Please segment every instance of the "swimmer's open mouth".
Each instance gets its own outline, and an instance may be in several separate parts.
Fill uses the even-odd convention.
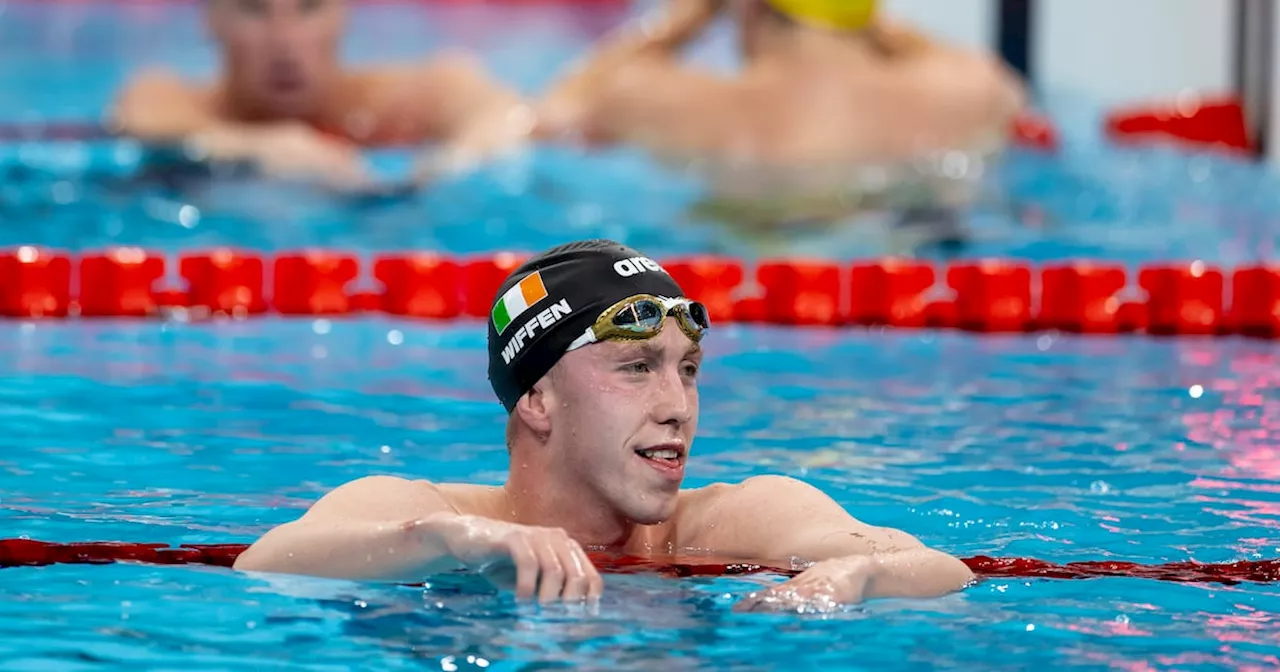
[[[683,462],[685,455],[685,450],[683,445],[678,443],[668,443],[635,450],[636,454],[645,459],[665,465],[670,466],[677,466]]]

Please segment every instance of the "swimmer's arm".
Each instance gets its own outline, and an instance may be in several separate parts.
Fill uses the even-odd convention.
[[[311,131],[301,124],[291,122],[248,124],[225,119],[215,109],[214,96],[206,89],[193,85],[166,71],[149,71],[140,75],[124,88],[109,113],[107,124],[113,133],[151,144],[188,144],[205,158],[223,161],[251,160],[261,158],[273,150],[273,140],[289,134],[295,135]]]
[[[462,567],[450,551],[451,540],[459,530],[458,516],[434,487],[426,483],[379,476],[360,479],[335,489],[317,502],[299,519],[272,529],[238,557],[234,566],[236,570],[295,574],[355,580],[398,581],[411,582]]]
[[[439,175],[472,168],[507,151],[522,147],[532,138],[536,125],[532,107],[518,91],[493,78],[479,61],[467,55],[445,54],[434,58],[427,63],[384,76],[376,86],[383,91],[375,95],[393,116],[403,115],[418,130],[413,134],[429,145],[419,158],[415,178],[426,183]]]
[[[775,105],[750,84],[693,67],[656,60],[635,62],[623,68],[581,108],[578,124],[596,137],[611,142],[630,144],[648,151],[659,160],[678,165],[694,160],[733,165],[766,161],[780,154],[786,129],[771,122]]]
[[[880,17],[866,31],[869,38],[874,46],[887,56],[900,57],[918,55],[926,52],[936,47],[936,43],[923,32],[908,25]]]
[[[550,88],[542,100],[540,117],[549,135],[572,132],[586,109],[592,107],[593,101],[615,86],[619,70],[640,61],[652,61],[675,64],[669,58],[699,36],[721,11],[723,0],[674,0],[652,16],[643,17],[638,23],[625,25],[602,39],[588,56],[574,65],[570,71]]]
[[[210,98],[207,92],[182,80],[175,74],[164,71],[147,71],[137,76],[121,91],[108,115],[108,125],[113,132],[149,143],[180,142],[191,134],[216,128],[222,123],[210,108]]]
[[[784,477],[766,476],[748,479],[716,505],[738,533],[726,541],[734,552],[740,556],[779,560],[793,558],[814,562],[844,558],[866,557],[871,561],[860,565],[869,572],[863,597],[935,597],[962,589],[974,580],[974,575],[960,559],[927,547],[916,538],[899,530],[868,525],[855,519],[823,492],[798,480]]]
[[[429,140],[451,142],[466,135],[474,127],[492,118],[505,116],[522,105],[523,99],[519,92],[491,76],[481,62],[467,55],[459,54],[445,54],[437,57],[404,73],[402,78],[388,85],[398,88],[400,94],[408,94],[410,98],[402,99],[409,108],[411,116],[421,123]]]
[[[699,36],[721,11],[725,0],[670,0],[665,7],[633,24],[624,25],[600,42],[585,63],[587,68],[639,56],[666,56],[677,52]]]

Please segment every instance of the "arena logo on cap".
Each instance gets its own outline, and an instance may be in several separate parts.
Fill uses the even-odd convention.
[[[665,273],[665,270],[655,261],[647,257],[641,256],[638,256],[620,260],[614,263],[613,267],[616,273],[623,277],[629,277],[650,271]]]

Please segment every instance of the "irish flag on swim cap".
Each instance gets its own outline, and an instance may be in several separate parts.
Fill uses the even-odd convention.
[[[542,279],[540,272],[534,272],[520,281],[509,289],[497,302],[492,311],[492,319],[498,334],[502,334],[509,324],[532,306],[546,298],[548,294]]]
[[[871,22],[876,12],[876,0],[766,0],[774,9],[800,23],[821,28],[843,31],[854,31],[863,29]]]

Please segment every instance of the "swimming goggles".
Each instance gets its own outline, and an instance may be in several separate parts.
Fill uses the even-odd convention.
[[[567,351],[571,351],[589,344],[606,340],[646,340],[661,334],[667,315],[674,315],[681,330],[695,343],[699,342],[710,327],[708,313],[703,304],[684,298],[668,298],[645,294],[640,294],[623,299],[602,312],[593,325],[568,346]]]

